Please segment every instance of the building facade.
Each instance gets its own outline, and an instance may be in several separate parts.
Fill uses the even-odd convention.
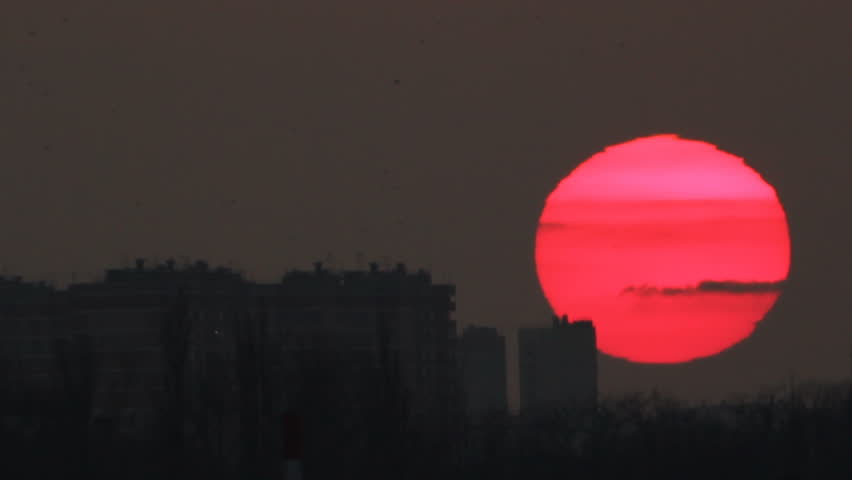
[[[536,328],[520,329],[518,334],[521,407],[522,412],[539,411],[544,409],[563,408],[592,405],[596,404],[598,382],[596,338],[592,321],[584,320],[569,322],[566,315],[561,318],[554,316],[551,328]]]
[[[505,413],[508,407],[507,396],[506,352],[505,337],[499,334],[496,328],[473,326],[465,328],[460,338],[459,347],[459,357],[465,395],[466,410],[475,417],[489,413]]]
[[[294,271],[287,273],[279,284],[258,286],[258,292],[268,316],[269,335],[279,347],[284,368],[299,369],[306,355],[333,355],[340,374],[355,379],[366,378],[379,370],[393,368],[410,398],[410,407],[413,414],[425,413],[436,408],[449,408],[459,401],[458,380],[456,376],[456,328],[452,314],[455,308],[455,286],[433,284],[430,275],[422,270],[410,274],[402,263],[390,270],[380,270],[377,264],[371,264],[369,271],[351,271],[335,272],[324,269],[321,263],[315,263],[313,271]]]
[[[0,373],[7,379],[6,386],[12,389],[22,386],[29,388],[45,389],[56,380],[54,372],[56,365],[53,352],[55,333],[60,326],[64,325],[64,296],[53,288],[43,283],[25,282],[19,277],[0,277]]]
[[[168,368],[181,369],[188,396],[194,392],[212,352],[224,356],[226,363],[230,363],[232,347],[224,336],[230,320],[248,309],[250,285],[237,273],[223,268],[211,269],[204,261],[179,267],[172,261],[147,268],[143,259],[137,259],[135,267],[106,270],[103,281],[70,285],[67,290],[67,317],[72,320],[66,326],[88,335],[98,360],[98,397],[95,408],[107,415],[116,415],[115,410],[150,410],[150,406],[162,401]],[[227,381],[233,379],[233,373],[226,371],[220,373]]]

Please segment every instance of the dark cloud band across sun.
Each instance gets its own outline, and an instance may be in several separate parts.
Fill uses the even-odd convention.
[[[691,295],[707,293],[746,294],[773,293],[780,293],[785,283],[784,281],[770,282],[749,282],[727,281],[716,281],[708,280],[702,282],[695,286],[687,287],[658,287],[646,285],[638,286],[629,286],[622,291],[622,294],[632,294],[645,296],[654,295]]]

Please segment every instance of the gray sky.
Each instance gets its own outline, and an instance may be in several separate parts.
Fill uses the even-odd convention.
[[[241,267],[257,280],[274,280],[282,271],[331,256],[333,266],[353,267],[357,257],[405,261],[458,284],[458,321],[512,328],[545,324],[551,315],[536,281],[532,255],[536,222],[547,193],[579,162],[607,145],[664,131],[708,141],[743,157],[776,187],[789,216],[794,255],[789,285],[775,309],[749,340],[714,358],[680,366],[634,366],[603,358],[601,383],[606,393],[657,386],[689,398],[714,398],[776,382],[793,373],[800,379],[838,378],[851,372],[852,326],[849,321],[850,168],[852,4],[841,1],[491,1],[211,0],[138,2],[5,0],[0,9],[0,212],[6,234],[0,237],[0,261],[10,273],[65,282],[75,270],[85,277],[126,257],[183,255]]]

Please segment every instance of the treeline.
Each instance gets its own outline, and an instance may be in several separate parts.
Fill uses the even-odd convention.
[[[848,387],[831,387],[766,395],[710,407],[684,406],[658,395],[635,395],[603,402],[597,409],[547,412],[519,415],[495,414],[481,419],[461,418],[450,430],[440,418],[417,419],[407,415],[404,397],[392,384],[376,377],[371,403],[334,391],[333,371],[315,364],[304,371],[315,376],[306,382],[305,402],[299,404],[305,430],[303,467],[305,479],[373,478],[386,479],[483,478],[582,479],[747,479],[754,480],[852,478],[852,399]],[[247,435],[239,440],[217,438],[215,405],[202,405],[184,409],[189,424],[197,426],[170,440],[173,430],[166,415],[140,435],[122,435],[109,425],[100,425],[85,415],[87,399],[30,395],[3,395],[4,413],[41,418],[37,424],[19,425],[4,422],[2,434],[2,478],[47,478],[58,475],[72,475],[76,478],[177,478],[249,479],[282,478],[280,424],[275,415],[257,415],[241,403],[235,417]],[[198,417],[206,415],[211,421],[206,430]],[[256,425],[246,425],[259,416]]]
[[[839,385],[794,386],[786,389],[706,406],[685,405],[659,394],[635,394],[603,401],[597,408],[585,411],[580,409],[494,418],[477,428],[476,442],[468,445],[460,478],[512,478],[655,479],[745,479],[754,480],[852,478],[852,383]]]

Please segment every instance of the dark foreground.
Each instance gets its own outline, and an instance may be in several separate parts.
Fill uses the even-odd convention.
[[[404,403],[392,398],[357,407],[345,405],[332,395],[318,395],[300,407],[304,433],[302,448],[304,479],[461,479],[574,478],[591,479],[660,478],[685,479],[793,479],[852,478],[852,398],[849,385],[826,385],[775,392],[713,406],[688,407],[657,395],[638,395],[604,401],[595,409],[574,409],[517,416],[496,414],[477,420],[445,410],[424,418],[407,414]],[[168,412],[159,412],[153,421],[128,430],[127,426],[74,409],[74,399],[6,392],[0,445],[2,478],[195,478],[216,479],[283,478],[280,422],[273,415],[257,414],[253,422],[244,409],[217,411],[215,405],[196,405],[185,409],[183,434],[177,433]],[[241,441],[233,432],[246,432]]]

